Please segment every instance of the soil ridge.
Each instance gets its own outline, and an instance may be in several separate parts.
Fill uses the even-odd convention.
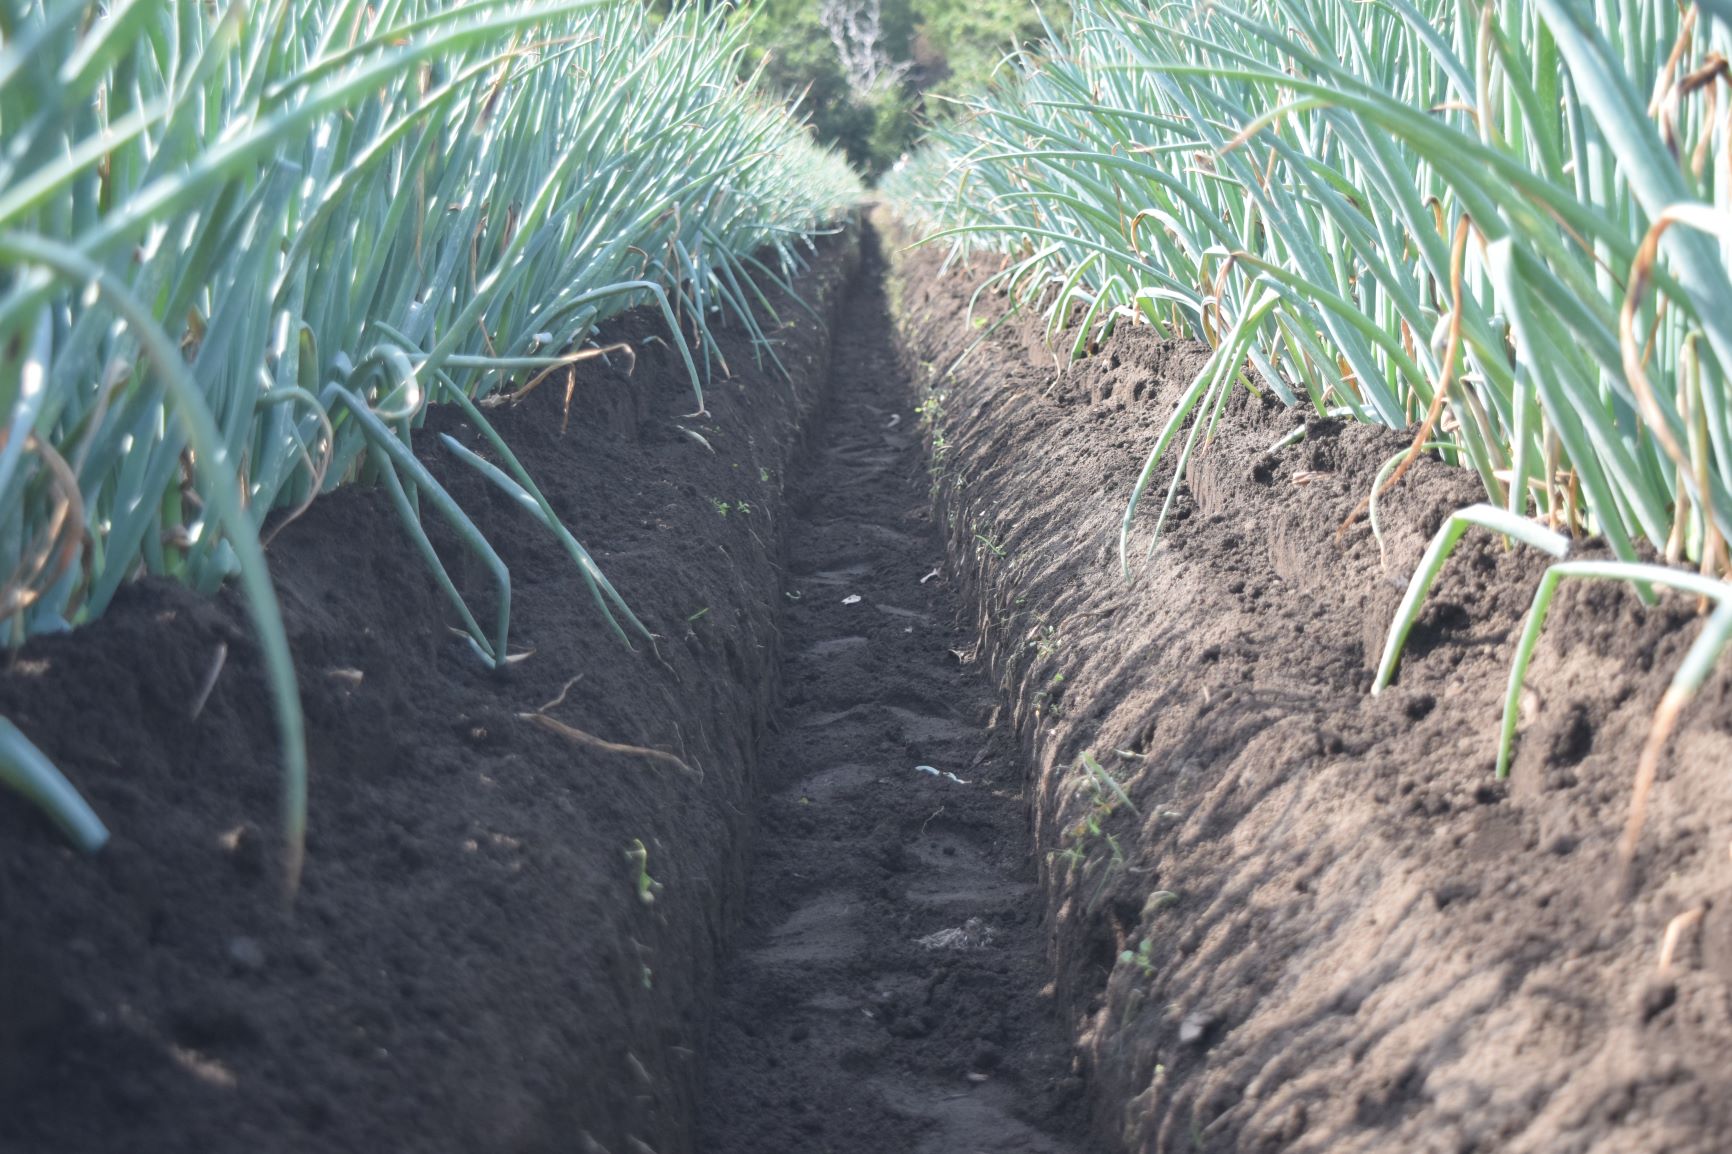
[[[832,330],[769,284],[764,346],[738,325],[720,324],[698,362],[717,366],[701,416],[659,313],[638,312],[609,323],[600,343],[630,342],[637,357],[597,358],[489,415],[564,521],[661,641],[630,654],[608,631],[558,541],[491,484],[438,447],[442,431],[492,456],[453,408],[434,408],[416,442],[426,462],[497,547],[513,578],[512,647],[530,656],[497,675],[481,669],[449,627],[455,618],[380,491],[351,486],[322,499],[277,538],[270,552],[306,704],[312,773],[307,875],[293,917],[283,915],[275,866],[279,761],[259,661],[236,593],[204,600],[169,582],[148,579],[123,591],[104,620],[67,636],[35,638],[0,675],[0,710],[43,747],[111,825],[115,841],[95,859],[78,858],[19,798],[0,794],[0,1148],[20,1154],[212,1151],[689,1151],[706,1005],[725,935],[738,916],[750,790],[779,677],[777,636],[788,469],[824,388]],[[821,240],[796,288],[817,316],[831,320],[858,263],[857,233]],[[490,619],[490,580],[437,522],[428,530],[479,618]],[[559,724],[620,746],[660,749],[688,766],[570,739]]]
[[[1131,584],[1118,575],[1117,524],[1145,454],[1207,350],[1125,324],[1088,360],[1059,365],[1029,318],[994,327],[1004,302],[989,296],[968,312],[975,276],[940,276],[940,252],[901,252],[891,273],[906,363],[928,383],[936,506],[983,638],[981,652],[1026,757],[1061,1002],[1086,1064],[1096,1130],[1116,1148],[1132,1151],[1716,1151],[1732,1125],[1732,924],[1725,913],[1732,884],[1732,674],[1717,670],[1671,743],[1642,845],[1636,898],[1618,903],[1616,850],[1636,759],[1655,704],[1700,622],[1678,598],[1646,611],[1620,587],[1579,585],[1562,592],[1529,675],[1516,767],[1508,784],[1493,780],[1496,727],[1513,641],[1545,560],[1471,534],[1445,571],[1409,643],[1396,686],[1374,699],[1366,692],[1389,618],[1424,543],[1452,510],[1481,497],[1474,477],[1427,460],[1382,501],[1386,553],[1362,525],[1337,542],[1335,530],[1406,435],[1312,418],[1241,394],[1189,471],[1161,546],[1142,560],[1165,478],[1137,522]],[[1686,927],[1665,971],[1659,967],[1662,936],[1681,913]]]

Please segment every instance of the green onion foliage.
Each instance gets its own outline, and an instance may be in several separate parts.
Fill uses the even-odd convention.
[[[381,483],[463,622],[471,648],[489,666],[508,662],[510,576],[484,537],[416,457],[412,438],[432,401],[462,404],[501,464],[459,453],[544,519],[620,637],[649,636],[482,416],[525,382],[592,354],[598,323],[642,304],[663,313],[701,412],[704,381],[720,369],[709,327],[725,316],[750,326],[761,282],[796,268],[803,240],[840,217],[858,194],[857,180],[792,118],[738,80],[739,39],[720,18],[683,11],[652,25],[641,6],[578,0],[263,0],[254,4],[157,0],[0,0],[0,484],[0,596],[12,643],[100,616],[122,583],[150,572],[208,591],[237,578],[248,596],[271,679],[282,738],[290,889],[298,875],[305,818],[305,751],[288,647],[265,565],[263,529],[345,481]],[[0,780],[25,790],[89,849],[102,843],[101,826],[24,736],[0,726]],[[497,614],[483,626],[463,602],[420,527],[428,509],[449,520],[498,585]],[[770,342],[753,326],[756,349],[773,360]]]
[[[1188,456],[1240,384],[1268,390],[1285,402],[1398,428],[1419,425],[1415,442],[1478,472],[1492,506],[1574,536],[1598,534],[1624,564],[1649,556],[1725,579],[1732,519],[1732,309],[1728,54],[1732,52],[1732,7],[1656,0],[1251,0],[1160,6],[1121,0],[1076,0],[1069,26],[1044,55],[1021,54],[1011,76],[884,182],[884,193],[927,238],[1000,256],[990,279],[1017,307],[1044,309],[1051,335],[1081,357],[1115,324],[1144,323],[1212,345],[1216,355],[1171,415],[1127,508],[1120,552],[1125,571],[1136,505],[1174,452],[1169,504]]]

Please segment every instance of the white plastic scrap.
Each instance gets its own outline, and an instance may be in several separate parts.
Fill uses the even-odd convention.
[[[937,777],[943,777],[955,783],[963,785],[973,784],[971,782],[960,778],[948,771],[941,771],[934,767],[927,765],[918,765],[913,767],[918,771]]]
[[[841,600],[841,604],[846,605],[852,605],[858,603],[863,599],[859,594],[851,594]]]
[[[970,917],[963,926],[944,929],[916,940],[916,944],[928,949],[967,949],[984,947],[992,943],[994,936],[993,929],[978,917]]]
[[[1215,1015],[1205,1010],[1195,1010],[1185,1016],[1180,1025],[1179,1038],[1181,1044],[1188,1045],[1200,1042],[1217,1020]]]

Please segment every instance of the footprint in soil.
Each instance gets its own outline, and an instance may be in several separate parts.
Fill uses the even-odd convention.
[[[1086,1153],[1079,1086],[1053,1006],[1040,994],[1048,979],[1020,791],[1019,762],[1008,740],[964,719],[988,717],[991,691],[955,661],[957,606],[945,581],[921,581],[943,557],[938,533],[925,514],[926,465],[918,438],[884,431],[892,415],[913,410],[913,388],[899,374],[880,261],[869,235],[867,261],[835,337],[830,420],[805,469],[803,516],[787,528],[791,581],[798,587],[783,620],[787,713],[765,756],[757,829],[758,855],[748,889],[745,923],[718,989],[697,1148],[705,1154],[971,1154],[975,1152]]]

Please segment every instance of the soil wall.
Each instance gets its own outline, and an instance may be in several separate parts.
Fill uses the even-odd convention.
[[[1140,564],[1164,483],[1139,519],[1134,582],[1118,575],[1118,521],[1145,454],[1206,351],[1124,325],[1099,354],[1065,369],[1026,322],[1004,325],[949,372],[1001,306],[993,297],[965,316],[976,274],[941,276],[936,252],[899,253],[892,281],[908,365],[930,386],[935,502],[948,525],[950,557],[977,608],[981,649],[1026,755],[1053,957],[1102,1136],[1126,1151],[1672,1151],[1722,1151],[1732,1120],[1732,680],[1723,664],[1670,743],[1626,901],[1616,854],[1637,755],[1657,699],[1699,625],[1694,606],[1678,598],[1646,610],[1622,587],[1576,586],[1562,594],[1530,673],[1517,759],[1508,784],[1494,781],[1495,735],[1513,642],[1543,564],[1472,533],[1435,588],[1391,691],[1368,695],[1385,628],[1424,543],[1453,509],[1479,498],[1477,479],[1428,460],[1385,499],[1386,559],[1362,523],[1338,544],[1333,533],[1404,436],[1312,419],[1241,394],[1212,443],[1193,464],[1162,546]],[[1670,968],[1660,969],[1662,936],[1684,914]],[[1303,420],[1304,440],[1268,451]]]
[[[482,669],[449,627],[455,619],[379,490],[350,487],[320,501],[270,548],[306,702],[312,766],[308,869],[293,913],[283,909],[277,858],[278,751],[264,684],[242,605],[232,591],[207,601],[156,579],[126,589],[104,621],[68,636],[34,639],[0,674],[0,707],[68,773],[114,830],[114,842],[93,860],[79,857],[19,798],[0,793],[0,1147],[9,1152],[538,1151],[676,1154],[689,1148],[704,1009],[724,934],[737,913],[755,759],[776,692],[783,480],[828,369],[828,329],[780,295],[766,328],[792,380],[779,378],[740,329],[723,330],[717,348],[733,377],[718,372],[701,418],[657,318],[625,316],[606,335],[636,345],[636,371],[592,360],[577,372],[564,427],[565,381],[549,381],[521,405],[490,412],[553,506],[662,641],[631,653],[610,635],[559,544],[500,493],[436,447],[440,430],[480,447],[454,411],[436,410],[418,442],[428,463],[498,548],[513,577],[513,647],[531,655],[498,675]],[[821,316],[837,307],[859,255],[854,237],[828,241],[797,287]],[[685,764],[581,743],[519,716],[542,707],[561,723],[608,742],[664,750]],[[442,531],[436,540],[485,621],[491,612],[489,586]],[[199,695],[218,660],[222,668],[200,710]],[[658,888],[642,901],[640,863]]]

